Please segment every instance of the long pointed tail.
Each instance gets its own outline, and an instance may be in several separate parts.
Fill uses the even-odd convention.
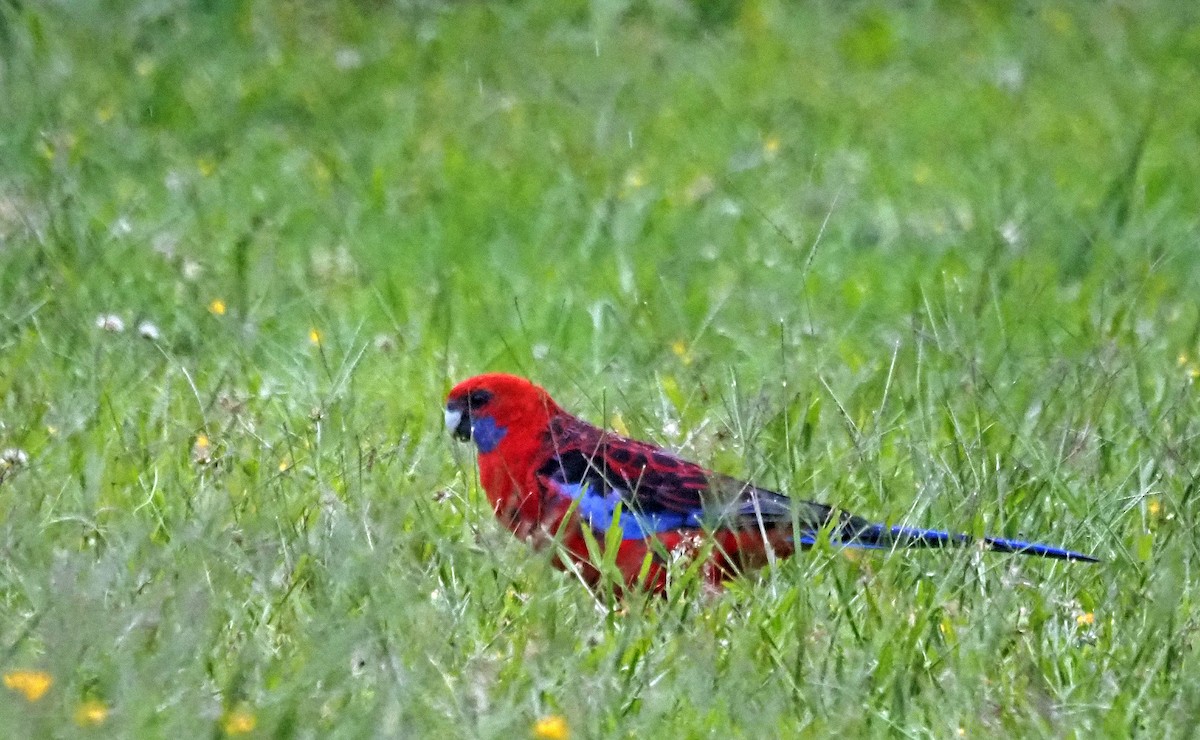
[[[834,532],[831,537],[833,544],[859,549],[936,548],[974,544],[979,539],[967,535],[909,527],[872,524],[848,531]],[[1011,553],[1082,562],[1101,562],[1095,557],[1049,545],[1002,538],[984,537],[982,541],[988,549],[998,552]],[[798,544],[801,548],[812,547],[817,541],[816,534],[807,534],[800,535]]]

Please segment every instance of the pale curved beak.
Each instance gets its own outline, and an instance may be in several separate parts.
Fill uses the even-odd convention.
[[[462,441],[469,441],[471,438],[471,428],[469,423],[469,419],[462,410],[447,408],[444,412],[445,426],[452,436]]]

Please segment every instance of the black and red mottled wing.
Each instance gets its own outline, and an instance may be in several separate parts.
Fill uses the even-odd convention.
[[[1094,557],[1050,545],[993,537],[975,538],[945,531],[875,523],[822,503],[796,500],[726,475],[715,473],[655,446],[604,431],[578,419],[564,415],[552,420],[545,442],[546,461],[536,472],[546,490],[578,500],[578,513],[594,528],[605,532],[613,522],[620,522],[623,539],[639,539],[670,531],[702,527],[711,530],[790,530],[787,540],[797,549],[815,545],[820,530],[828,528],[830,541],[842,546],[867,549],[930,548],[964,545],[979,541],[991,550],[1078,561],[1096,561]]]
[[[626,537],[641,537],[672,529],[699,527],[737,529],[791,526],[794,518],[802,531],[820,529],[835,517],[847,525],[852,518],[827,506],[806,502],[795,502],[785,496],[706,469],[655,446],[607,432],[574,418],[560,417],[552,421],[547,439],[546,462],[537,473],[548,489],[579,500],[579,511],[597,529],[606,530],[621,506],[620,520]]]

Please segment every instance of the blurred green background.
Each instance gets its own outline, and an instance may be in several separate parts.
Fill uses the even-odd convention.
[[[212,733],[315,736],[526,736],[552,715],[578,736],[1002,735],[1187,734],[1198,720],[1195,502],[1200,250],[1200,8],[1191,3],[691,2],[6,2],[0,2],[0,635],[0,718],[24,735]],[[455,380],[495,368],[528,375],[582,416],[670,446],[708,465],[879,518],[1053,541],[1105,557],[1095,569],[967,553],[859,557],[820,551],[741,582],[716,603],[687,592],[598,610],[586,592],[499,530],[474,483],[471,457],[441,433],[441,398]],[[35,701],[24,688],[39,675],[52,682]]]

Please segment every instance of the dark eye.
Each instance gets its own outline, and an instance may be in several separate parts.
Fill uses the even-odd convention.
[[[466,404],[469,409],[480,409],[491,400],[492,396],[491,392],[483,389],[478,389],[468,393],[466,399]]]

